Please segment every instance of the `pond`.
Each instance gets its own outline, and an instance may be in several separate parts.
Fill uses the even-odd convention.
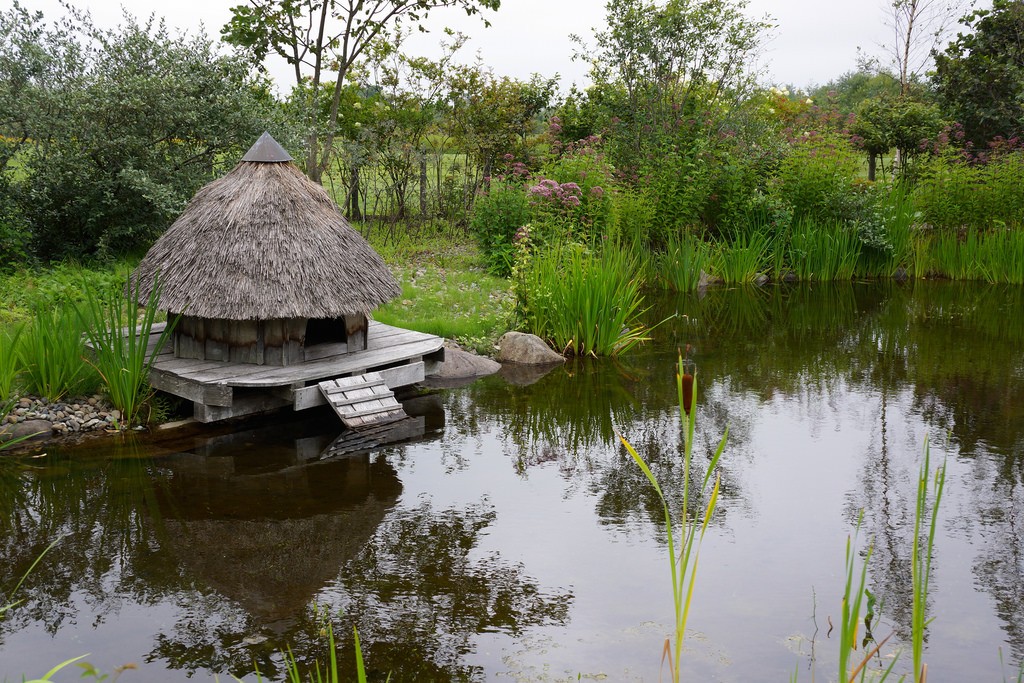
[[[910,561],[917,476],[928,438],[934,463],[947,462],[947,483],[939,514],[925,655],[930,682],[1015,679],[1024,643],[1024,289],[923,282],[774,287],[658,299],[649,312],[651,321],[681,315],[655,329],[652,342],[626,358],[565,365],[541,377],[497,377],[415,398],[406,405],[414,428],[403,442],[376,445],[344,440],[338,455],[322,456],[342,430],[331,414],[248,423],[232,434],[218,429],[125,442],[110,439],[0,463],[0,577],[5,594],[50,542],[60,539],[19,589],[20,603],[0,619],[0,681],[40,675],[60,661],[80,655],[105,673],[131,662],[119,681],[229,680],[284,679],[282,651],[288,648],[301,667],[326,660],[329,622],[338,640],[342,673],[355,672],[351,627],[357,626],[372,680],[413,681],[657,681],[674,612],[661,508],[651,487],[615,437],[618,431],[633,443],[675,501],[683,488],[674,369],[678,347],[693,344],[698,376],[696,463],[701,474],[727,426],[729,440],[719,465],[722,500],[704,541],[684,657],[684,678],[703,681],[835,680],[845,547],[863,510],[858,545],[863,558],[869,541],[868,586],[884,605],[875,636],[895,634],[883,650],[888,657],[909,639],[911,607]],[[68,670],[54,680],[78,680],[79,671]],[[909,647],[895,670],[910,669]]]

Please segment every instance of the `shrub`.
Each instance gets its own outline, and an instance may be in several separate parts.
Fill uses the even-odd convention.
[[[856,182],[859,176],[861,165],[860,158],[846,138],[838,134],[819,134],[808,132],[793,143],[790,153],[782,160],[778,174],[777,195],[792,206],[795,218],[808,218],[823,222],[856,220],[863,207]]]
[[[475,203],[470,225],[472,231],[479,243],[490,271],[496,275],[507,276],[511,273],[514,256],[514,247],[513,238],[521,227],[530,223],[531,210],[529,196],[519,184],[495,180],[491,182],[490,190],[478,196]]]

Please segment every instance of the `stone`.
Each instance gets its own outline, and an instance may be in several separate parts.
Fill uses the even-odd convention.
[[[722,278],[711,275],[705,271],[701,271],[698,283],[698,289],[704,289],[710,285],[720,284],[723,283]]]
[[[753,284],[760,286],[766,285],[769,281],[768,276],[762,273],[758,273],[753,280]]]
[[[517,332],[509,332],[502,336],[498,343],[499,349],[497,356],[497,360],[502,363],[517,363],[531,365],[545,365],[565,362],[564,357],[551,349],[545,342],[535,335]]]
[[[6,426],[0,428],[0,442],[26,437],[32,440],[45,439],[52,435],[53,425],[51,422],[44,420],[25,420],[14,425]]]
[[[450,388],[470,383],[478,378],[496,373],[501,369],[501,364],[489,358],[470,353],[456,346],[447,345],[445,349],[445,359],[437,372],[426,378],[425,384],[429,386]]]

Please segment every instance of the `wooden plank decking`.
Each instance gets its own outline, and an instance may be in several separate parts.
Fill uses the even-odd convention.
[[[361,375],[340,378],[318,382],[318,386],[325,398],[347,427],[355,429],[373,424],[397,420],[407,416],[380,373],[369,372]]]
[[[201,421],[207,422],[291,405],[296,411],[325,403],[318,382],[376,371],[381,373],[389,389],[412,384],[430,374],[444,358],[444,340],[439,337],[370,321],[367,333],[367,349],[351,353],[339,353],[289,366],[269,366],[237,362],[175,358],[168,343],[156,358],[150,376],[150,382],[153,387],[193,401],[196,407],[195,416]],[[154,348],[163,326],[154,326],[150,339],[150,349]]]

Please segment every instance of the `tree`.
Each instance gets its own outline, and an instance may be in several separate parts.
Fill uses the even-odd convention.
[[[892,0],[889,26],[893,32],[893,43],[890,47],[900,86],[900,96],[907,97],[910,93],[912,81],[922,74],[929,63],[933,52],[939,45],[953,19],[963,6],[963,2],[956,0]]]
[[[0,86],[3,90],[3,133],[12,140],[4,155],[4,171],[21,216],[29,223],[35,254],[47,259],[124,253],[146,248],[223,163],[232,163],[263,129],[274,126],[275,105],[265,81],[252,78],[244,60],[219,56],[206,36],[171,35],[165,25],[151,20],[141,24],[127,13],[121,26],[113,30],[96,29],[88,16],[77,12],[64,25],[47,27],[40,13],[30,15],[18,7],[0,16],[0,34],[10,38],[0,53]]]
[[[746,0],[665,0],[663,5],[646,0],[609,0],[606,6],[606,30],[596,32],[596,49],[590,50],[583,46],[597,92],[606,95],[621,93],[611,104],[618,110],[610,118],[618,121],[617,138],[633,155],[617,154],[619,165],[633,165],[643,156],[645,147],[659,147],[680,130],[680,123],[688,119],[704,121],[711,117],[722,123],[724,113],[752,92],[755,80],[748,67],[763,33],[769,28],[767,21],[750,19],[745,13]]]
[[[314,101],[310,102],[306,114],[306,172],[313,180],[320,182],[335,153],[335,141],[341,96],[350,73],[372,44],[390,30],[408,22],[415,24],[422,30],[422,21],[434,8],[459,7],[471,16],[483,9],[497,10],[501,0],[331,0],[249,0],[248,4],[232,7],[232,20],[221,29],[226,41],[247,51],[256,63],[263,63],[270,53],[282,57],[292,66],[296,87],[308,82],[307,92],[316,94],[332,74],[334,79],[334,88],[326,117],[320,115]]]
[[[962,124],[966,138],[978,148],[998,137],[1010,138],[1024,134],[1024,0],[994,0],[990,10],[977,10],[959,20],[968,30],[958,34],[942,53],[934,53],[936,69],[932,80],[944,113]]]
[[[921,151],[921,141],[933,139],[940,133],[943,123],[939,110],[936,106],[904,98],[875,97],[865,100],[858,109],[856,120],[850,132],[859,139],[860,147],[867,153],[869,162],[868,179],[875,180],[877,158],[895,148],[900,171],[904,170]]]

